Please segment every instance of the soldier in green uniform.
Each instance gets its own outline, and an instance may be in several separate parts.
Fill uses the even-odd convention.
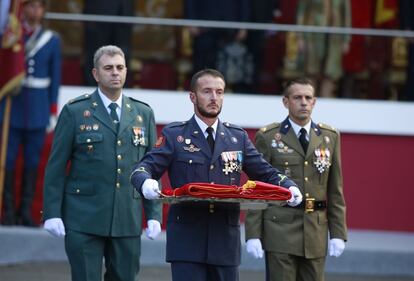
[[[266,160],[297,183],[301,192],[306,197],[298,207],[282,206],[271,206],[264,210],[248,211],[246,218],[246,244],[247,252],[257,258],[262,257],[265,250],[267,280],[277,281],[324,280],[324,267],[329,243],[329,255],[337,257],[342,254],[347,238],[347,230],[345,218],[345,203],[343,195],[339,133],[331,127],[320,123],[316,125],[310,117],[316,101],[313,84],[306,78],[301,78],[288,82],[284,90],[283,104],[289,110],[289,116],[281,123],[273,123],[261,129],[256,133],[256,148],[263,153]]]
[[[105,280],[134,281],[139,270],[140,241],[143,208],[147,219],[147,236],[152,239],[160,233],[161,207],[159,202],[144,199],[130,184],[129,178],[133,164],[139,161],[147,151],[151,149],[156,139],[156,131],[153,111],[147,104],[121,94],[127,71],[123,50],[115,46],[103,46],[96,51],[92,73],[99,86],[94,93],[81,96],[71,101],[63,107],[57,124],[51,153],[46,170],[44,186],[44,228],[54,235],[65,237],[65,249],[71,266],[72,280],[88,280],[97,281],[102,279],[102,264],[105,257]]]

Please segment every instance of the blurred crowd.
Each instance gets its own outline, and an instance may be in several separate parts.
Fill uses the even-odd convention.
[[[331,97],[394,100],[414,100],[413,69],[414,38],[336,34],[263,31],[259,30],[210,28],[120,24],[97,22],[73,22],[50,20],[47,25],[61,34],[63,45],[63,84],[93,85],[94,81],[89,71],[91,63],[88,59],[97,46],[108,44],[118,45],[126,52],[130,73],[127,83],[129,87],[176,90],[188,88],[188,79],[195,71],[208,67],[215,67],[225,74],[230,91],[239,93],[264,94],[279,94],[284,81],[304,75],[311,77],[317,86],[318,96]],[[126,0],[119,1],[101,0],[63,0],[56,4],[49,0],[48,7],[50,12],[149,17],[242,22],[290,24],[320,26],[400,30],[414,30],[414,4],[408,0],[260,0],[179,0],[175,1],[157,0],[142,1]]]

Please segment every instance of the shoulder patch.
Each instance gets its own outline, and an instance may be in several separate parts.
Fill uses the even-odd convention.
[[[267,126],[261,128],[260,131],[264,133],[268,131],[279,127],[281,123],[280,123],[274,122],[276,123],[272,123],[268,125],[265,125]]]
[[[91,96],[91,94],[86,94],[82,95],[68,101],[68,104],[70,104],[84,100],[86,100],[90,98]]]
[[[336,133],[338,133],[338,131],[333,127],[329,125],[321,123],[318,123],[318,128],[323,129],[324,129],[335,132]]]
[[[149,107],[150,107],[150,105],[142,101],[137,99],[130,96],[128,96],[129,99],[135,102],[138,102]]]

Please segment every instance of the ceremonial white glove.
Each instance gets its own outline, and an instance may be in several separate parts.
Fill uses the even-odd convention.
[[[329,254],[330,256],[339,257],[343,252],[345,248],[345,244],[344,240],[336,238],[332,238],[329,242]]]
[[[159,185],[157,181],[153,179],[146,179],[142,185],[141,189],[142,191],[143,196],[147,199],[156,199],[160,197],[160,192]]]
[[[46,129],[46,132],[49,133],[53,131],[54,131],[55,128],[57,123],[57,119],[58,119],[57,115],[53,114],[51,114],[49,119],[49,123]]]
[[[62,237],[65,236],[65,228],[63,222],[61,218],[50,218],[52,219],[47,219],[44,223],[44,229],[54,236],[58,237]]]
[[[291,191],[292,195],[292,197],[287,201],[288,205],[294,207],[300,204],[302,201],[303,196],[302,195],[299,189],[295,186],[292,186],[288,188]]]
[[[257,259],[262,258],[264,253],[260,239],[254,238],[256,239],[248,239],[246,243],[246,249],[248,253],[249,254],[253,257]]]
[[[160,234],[161,230],[161,223],[156,220],[148,220],[147,223],[147,227],[145,231],[148,238],[152,240],[154,239]]]

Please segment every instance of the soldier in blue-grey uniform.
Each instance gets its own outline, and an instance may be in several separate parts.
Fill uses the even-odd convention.
[[[161,204],[141,197],[140,193],[134,189],[130,183],[131,167],[148,152],[156,141],[156,131],[153,111],[150,106],[134,98],[123,95],[122,90],[126,77],[125,55],[118,46],[104,46],[95,51],[93,75],[98,84],[98,88],[93,94],[86,94],[74,99],[63,107],[55,131],[54,141],[46,170],[44,185],[44,228],[55,236],[65,236],[65,248],[71,267],[72,281],[101,281],[103,257],[105,262],[105,280],[135,281],[140,267],[139,263],[141,240],[142,211],[144,209],[148,227],[145,232],[150,239],[154,239],[161,231]]]
[[[168,170],[171,187],[176,188],[191,182],[200,182],[233,185],[240,185],[240,178],[242,170],[252,179],[283,186],[290,189],[293,195],[288,204],[295,205],[301,203],[301,195],[294,182],[267,163],[257,151],[242,128],[219,120],[218,116],[221,111],[224,96],[225,82],[221,73],[212,69],[206,69],[198,72],[193,76],[191,82],[190,99],[194,106],[194,116],[188,121],[171,123],[164,128],[154,148],[135,167],[131,177],[134,187],[141,192],[145,198],[152,199],[158,198],[160,192],[157,180]],[[239,223],[240,207],[239,203],[217,203],[188,202],[170,205],[167,224],[167,253],[166,260],[171,263],[172,277],[173,281],[184,280],[223,281],[238,280],[238,266],[240,262],[240,227]]]
[[[35,190],[39,161],[47,130],[51,130],[56,122],[57,100],[61,76],[61,53],[60,40],[57,34],[50,30],[43,28],[42,23],[45,10],[45,0],[24,0],[23,5],[23,24],[25,48],[25,54],[26,76],[20,91],[17,95],[12,97],[9,137],[7,151],[5,180],[4,185],[4,209],[3,224],[11,225],[16,223],[31,226],[37,225],[32,218],[31,211]],[[24,166],[22,182],[21,202],[16,215],[14,184],[15,184],[15,166],[19,148],[23,144]],[[4,115],[4,102],[0,110],[0,117]]]

